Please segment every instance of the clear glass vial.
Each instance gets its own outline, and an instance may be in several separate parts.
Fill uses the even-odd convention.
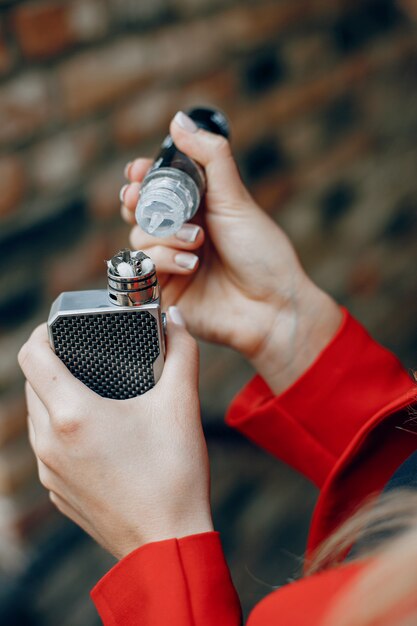
[[[205,176],[204,171],[198,163],[177,149],[169,134],[162,144],[160,152],[151,168],[145,177],[142,183],[140,196],[136,210],[136,220],[144,231],[157,237],[167,237],[177,232],[185,222],[191,219],[196,214],[205,191]],[[210,108],[195,108],[186,112],[200,128],[228,137],[229,133],[228,123],[225,117],[221,112]]]

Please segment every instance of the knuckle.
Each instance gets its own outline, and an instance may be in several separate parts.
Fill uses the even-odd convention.
[[[45,468],[52,468],[55,463],[55,458],[51,446],[46,442],[36,442],[36,456],[40,462],[39,467],[39,476],[42,483],[41,474],[41,467],[43,471]]]
[[[79,430],[80,424],[80,418],[78,413],[75,407],[67,408],[61,407],[54,410],[51,415],[51,421],[53,425],[55,431],[63,435],[68,435],[75,434]]]
[[[60,499],[55,492],[51,491],[49,491],[49,498],[52,504],[61,512],[63,512],[63,509],[62,504]]]
[[[23,368],[28,361],[30,357],[30,349],[27,341],[20,349],[18,353],[18,362],[21,368]]]
[[[213,135],[213,143],[216,151],[217,151],[223,155],[221,156],[229,156],[231,153],[230,143],[229,142],[224,136],[220,135]]]
[[[148,252],[152,255],[152,259],[156,258],[160,258],[164,255],[166,251],[166,247],[164,245],[160,243],[152,247],[152,249]]]
[[[38,468],[38,472],[39,480],[42,485],[45,489],[49,490],[52,488],[51,477],[50,473],[45,465],[41,463]]]

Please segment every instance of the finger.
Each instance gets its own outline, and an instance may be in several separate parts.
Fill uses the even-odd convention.
[[[18,356],[19,364],[25,376],[38,397],[45,406],[48,413],[66,406],[71,406],[76,398],[78,402],[91,391],[73,376],[62,362],[54,353],[49,344],[46,323],[36,328],[29,339],[22,347]]]
[[[198,385],[199,363],[197,343],[185,327],[185,321],[179,308],[175,306],[171,306],[168,310],[167,337],[167,347],[165,364],[161,380],[173,384],[177,387],[185,388],[191,391],[193,390],[197,391]]]
[[[34,429],[32,421],[30,414],[28,414],[27,419],[28,434],[29,442],[34,453],[36,454],[35,449],[36,451],[36,438]]]
[[[178,112],[172,121],[170,127],[172,137],[177,147],[186,154],[200,163],[205,169],[207,177],[207,194],[215,194],[215,199],[219,199],[223,205],[226,203],[241,210],[241,203],[250,200],[249,194],[241,180],[236,163],[232,155],[229,142],[222,136],[197,128],[193,121],[182,112]]]
[[[157,273],[165,273],[182,275],[186,275],[194,273],[197,270],[199,262],[199,257],[195,254],[191,252],[187,252],[180,249],[176,249],[165,247],[161,245],[157,245],[146,249],[146,253],[152,260],[155,264]]]
[[[158,238],[145,232],[138,226],[133,228],[130,235],[130,241],[135,250],[141,250],[158,245],[166,247],[178,248],[186,250],[195,250],[202,246],[204,242],[204,230],[198,225],[190,223],[186,223],[182,227],[175,235],[165,238]]]
[[[51,501],[58,510],[64,515],[75,523],[87,533],[95,539],[99,540],[96,533],[91,525],[78,510],[77,510],[55,491],[50,490],[49,495]]]
[[[134,212],[129,210],[125,205],[121,204],[121,208],[120,208],[122,219],[127,223],[131,225],[132,225],[136,224],[136,220]]]
[[[50,419],[49,414],[44,404],[38,397],[30,383],[26,380],[25,389],[27,406],[30,419],[31,427],[33,431],[33,437],[35,443],[37,434],[41,436],[50,425]]]
[[[152,165],[153,160],[149,158],[138,158],[126,164],[124,173],[126,178],[132,182],[141,182]]]
[[[139,197],[140,193],[140,183],[136,182],[132,182],[134,183],[124,185],[121,189],[119,194],[119,198],[122,204],[131,212],[135,212]]]

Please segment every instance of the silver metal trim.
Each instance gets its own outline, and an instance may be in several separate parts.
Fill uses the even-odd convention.
[[[159,354],[153,364],[154,377],[156,385],[162,374],[165,357],[165,341],[162,318],[161,307],[159,301],[134,307],[113,305],[107,301],[106,305],[97,307],[88,307],[87,301],[90,296],[92,300],[108,298],[107,290],[91,290],[93,291],[75,292],[64,292],[53,302],[50,312],[47,323],[48,334],[51,347],[55,351],[52,328],[56,320],[62,317],[83,315],[81,314],[96,315],[111,313],[116,313],[127,312],[133,315],[142,312],[148,312],[157,320],[158,338],[160,349]],[[68,309],[60,307],[65,298],[77,298],[77,295],[81,295],[86,302],[86,307]]]

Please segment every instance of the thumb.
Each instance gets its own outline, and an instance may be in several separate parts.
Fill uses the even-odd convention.
[[[183,386],[190,389],[197,389],[198,385],[199,365],[199,359],[197,342],[186,329],[184,320],[178,307],[172,305],[168,310],[167,337],[167,343],[166,358],[163,373],[161,379],[166,384],[172,384],[177,388]]]
[[[180,110],[171,121],[170,132],[176,146],[188,156],[194,159],[205,168],[207,179],[207,193],[215,200],[219,199],[223,206],[227,204],[241,209],[241,204],[252,200],[242,181],[234,158],[231,151],[230,144],[226,138],[220,135],[198,128],[192,119]]]

